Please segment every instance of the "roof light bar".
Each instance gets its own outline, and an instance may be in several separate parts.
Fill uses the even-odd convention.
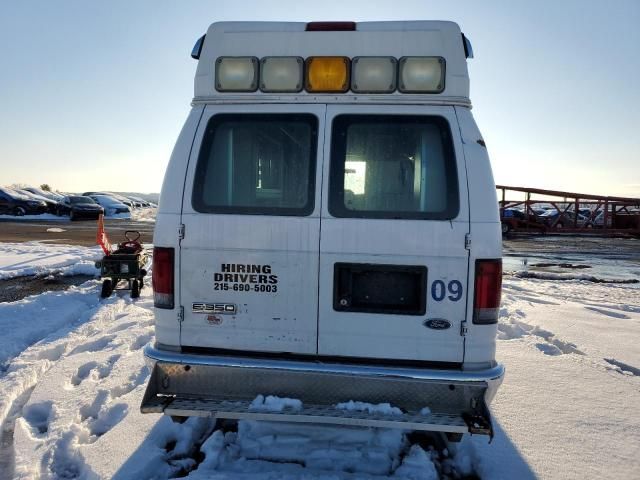
[[[404,93],[440,93],[444,90],[445,68],[445,60],[441,57],[402,57],[399,62],[399,90]]]
[[[255,92],[259,87],[262,92],[271,93],[298,93],[304,89],[310,93],[345,93],[350,89],[355,93],[392,93],[397,89],[403,93],[442,93],[445,88],[445,59],[441,57],[402,57],[399,61],[393,57],[382,56],[356,57],[352,60],[343,56],[324,56],[308,57],[305,61],[302,57],[286,56],[258,57],[217,57],[215,64],[215,90],[222,92]],[[202,48],[202,38],[196,43],[196,48]]]
[[[352,61],[352,70],[351,91],[358,93],[389,93],[394,91],[396,87],[396,68],[397,60],[392,57],[355,57]]]
[[[216,60],[215,79],[215,86],[217,91],[236,92],[252,92],[257,90],[258,82],[258,59],[255,57],[220,57]]]
[[[306,31],[356,31],[356,23],[351,21],[338,21],[336,22],[311,22],[307,23],[306,27]]]

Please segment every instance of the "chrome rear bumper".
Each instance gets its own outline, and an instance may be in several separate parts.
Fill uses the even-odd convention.
[[[492,435],[490,415],[487,406],[502,381],[505,368],[501,365],[480,371],[446,370],[360,365],[318,362],[176,353],[148,346],[143,352],[153,371],[141,407],[142,413],[161,413],[189,416],[211,416],[221,418],[250,418],[268,420],[312,422],[409,428],[457,433],[467,431]],[[305,408],[300,412],[252,412],[248,405],[259,394],[301,399]],[[362,414],[335,410],[333,405],[351,400],[372,403],[390,403],[406,412],[402,420],[397,416]],[[418,413],[425,407],[429,407],[432,414],[425,417]]]

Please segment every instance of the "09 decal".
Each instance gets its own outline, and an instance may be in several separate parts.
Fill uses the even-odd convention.
[[[442,301],[446,298],[451,301],[456,302],[462,299],[463,293],[463,287],[461,282],[457,280],[452,280],[447,284],[442,280],[435,280],[431,286],[431,297],[438,302]]]

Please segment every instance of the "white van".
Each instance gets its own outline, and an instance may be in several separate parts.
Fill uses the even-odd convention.
[[[199,59],[192,108],[173,151],[163,184],[154,236],[153,278],[157,343],[144,351],[153,372],[141,408],[143,412],[163,412],[174,417],[203,416],[399,427],[444,432],[455,438],[466,432],[492,435],[489,404],[503,378],[504,368],[495,362],[495,342],[501,287],[501,232],[494,182],[484,141],[472,117],[466,59],[472,47],[455,23],[436,21],[327,23],[233,22],[214,23],[195,45],[192,56]],[[335,405],[351,400],[375,404],[388,402],[404,413],[340,409]],[[301,399],[302,408],[271,409],[254,399],[259,395]]]

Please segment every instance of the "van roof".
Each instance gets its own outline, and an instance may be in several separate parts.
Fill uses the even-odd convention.
[[[194,103],[213,103],[231,101],[249,101],[344,103],[364,102],[460,104],[469,105],[469,81],[463,37],[458,24],[448,21],[389,21],[385,22],[357,22],[353,31],[307,31],[307,22],[214,22],[208,29],[200,55],[195,80],[195,94]],[[306,58],[314,56],[345,56],[351,58],[359,56],[390,56],[398,59],[405,56],[436,56],[445,58],[445,88],[441,93],[413,94],[396,92],[383,94],[358,94],[350,91],[342,94],[292,93],[275,95],[258,91],[242,93],[219,92],[215,88],[215,61],[220,56],[248,56],[260,58],[272,56],[294,56]]]

